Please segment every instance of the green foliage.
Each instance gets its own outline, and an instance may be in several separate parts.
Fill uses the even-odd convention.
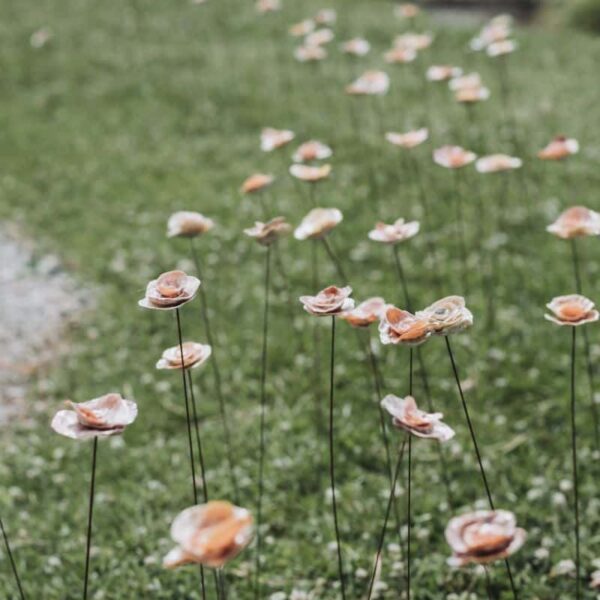
[[[565,9],[566,21],[569,25],[598,34],[600,34],[600,0],[574,0],[566,5]]]

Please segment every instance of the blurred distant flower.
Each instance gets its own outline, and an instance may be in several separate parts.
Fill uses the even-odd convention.
[[[291,226],[286,222],[284,217],[276,217],[265,223],[256,221],[254,227],[243,230],[245,234],[253,238],[262,245],[267,246],[273,243],[291,231]]]
[[[320,46],[307,46],[303,45],[297,47],[294,52],[294,57],[300,62],[310,62],[323,60],[327,57],[327,53],[325,49]]]
[[[367,71],[346,88],[346,93],[353,95],[383,95],[387,93],[390,83],[389,77],[384,71],[375,71]]]
[[[449,81],[449,86],[450,90],[455,92],[461,90],[469,88],[477,88],[483,85],[481,77],[478,73],[472,71],[471,73],[454,77]]]
[[[544,317],[548,320],[560,326],[576,326],[597,321],[600,317],[600,313],[595,308],[594,302],[584,296],[577,294],[572,294],[553,298],[546,306],[553,314],[545,314]]]
[[[365,39],[361,38],[354,38],[343,43],[342,47],[342,51],[347,54],[357,56],[365,56],[370,50],[370,46],[369,42]]]
[[[600,213],[594,211],[582,206],[573,206],[563,212],[557,219],[557,220],[546,228],[547,231],[563,239],[600,235]]]
[[[51,39],[52,35],[51,31],[47,28],[43,27],[33,33],[30,38],[30,43],[33,48],[39,49],[46,45]]]
[[[409,63],[415,60],[417,56],[416,50],[412,48],[398,46],[391,49],[384,54],[384,59],[386,63],[391,64],[404,64]]]
[[[328,177],[332,169],[331,165],[327,164],[320,166],[310,166],[298,164],[290,165],[289,171],[291,175],[298,179],[309,182],[316,182]]]
[[[412,3],[401,3],[396,6],[394,10],[395,15],[400,18],[409,18],[407,19],[415,18],[419,14],[420,10],[416,4]]]
[[[346,321],[353,327],[366,327],[380,319],[385,307],[385,299],[378,297],[373,297],[364,301],[352,309],[344,312],[340,314],[340,318]]]
[[[443,413],[428,413],[418,409],[415,399],[411,395],[404,398],[400,398],[390,394],[385,397],[381,402],[381,406],[393,417],[393,426],[418,437],[429,439],[435,439],[441,442],[447,441],[453,438],[455,434],[454,430],[442,421]]]
[[[240,553],[251,541],[253,534],[253,519],[248,510],[233,505],[225,501],[212,501],[205,504],[187,508],[176,517],[171,526],[171,537],[179,545],[163,558],[163,567],[172,568],[191,563],[199,563],[212,568],[221,568]]]
[[[340,210],[336,208],[315,208],[308,213],[294,232],[294,237],[299,240],[312,239],[317,239],[324,236],[343,220],[343,216]]]
[[[334,34],[332,30],[328,28],[323,28],[315,31],[309,34],[305,37],[304,44],[307,47],[321,46],[330,42],[334,39]]]
[[[512,18],[508,15],[499,15],[493,19],[483,27],[478,35],[470,41],[470,45],[471,49],[478,51],[486,49],[491,44],[503,41],[509,38],[512,32]]]
[[[315,22],[311,19],[306,19],[291,26],[289,30],[290,35],[294,37],[302,37],[314,31],[315,27]]]
[[[200,213],[191,211],[180,211],[174,213],[169,217],[167,225],[167,237],[195,237],[203,234],[214,228],[214,221],[204,216]]]
[[[321,25],[331,25],[335,23],[337,19],[337,14],[335,10],[330,8],[325,8],[318,11],[314,18],[315,22]]]
[[[274,12],[280,10],[281,6],[280,0],[257,0],[256,5],[256,9],[259,13],[263,13]]]
[[[545,147],[536,155],[543,160],[560,160],[579,152],[579,144],[577,140],[572,138],[568,138],[564,136],[557,136]]]
[[[463,69],[449,65],[432,65],[427,69],[426,76],[427,80],[435,82],[447,81],[451,79],[460,77]]]
[[[186,342],[182,344],[183,354],[183,368],[185,369],[198,367],[205,363],[211,355],[212,349],[210,345],[192,342]],[[160,370],[176,370],[182,368],[182,355],[179,345],[166,349],[156,364],[156,368]]]
[[[494,42],[487,46],[486,52],[488,56],[492,57],[496,57],[508,54],[514,52],[517,48],[517,44],[512,40],[506,39],[508,40],[503,40]]]
[[[403,147],[407,149],[413,148],[421,144],[427,140],[429,136],[429,132],[427,128],[422,128],[420,129],[411,131],[404,133],[389,132],[385,134],[386,140],[394,145]]]
[[[418,33],[408,32],[395,37],[393,44],[395,47],[408,48],[417,51],[426,49],[430,47],[433,41],[433,36],[429,33]]]
[[[445,532],[446,539],[453,552],[452,557],[447,561],[451,566],[460,567],[472,563],[478,563],[483,564],[507,558],[521,548],[526,538],[526,531],[516,526],[516,517],[512,512],[504,510],[497,510],[493,511],[479,511],[465,514],[450,520]]]
[[[374,241],[390,244],[395,244],[409,239],[415,236],[419,232],[420,226],[419,222],[415,221],[405,222],[404,218],[399,218],[392,224],[387,224],[380,222],[377,223],[374,229],[369,232],[368,237]]]
[[[179,307],[193,299],[200,285],[200,280],[192,276],[188,276],[184,271],[170,271],[160,275],[158,279],[149,282],[146,289],[145,297],[138,302],[139,306],[146,308],[158,310],[169,310]]]
[[[522,165],[522,160],[518,158],[503,154],[495,154],[493,155],[485,156],[478,159],[475,164],[477,171],[481,173],[489,173],[510,170],[520,168]]]
[[[290,130],[280,130],[268,127],[270,128],[264,128],[261,133],[260,145],[262,151],[269,152],[284,146],[293,140],[295,136],[294,132]]]
[[[454,146],[448,145],[439,148],[434,151],[433,156],[435,163],[446,168],[454,169],[463,167],[473,162],[478,156],[474,153],[466,150],[459,146]]]
[[[299,299],[302,304],[305,311],[315,316],[335,316],[354,308],[354,301],[350,297],[353,289],[349,286],[339,288],[335,286],[330,286],[320,291],[316,296],[301,296]]]
[[[490,95],[490,90],[482,85],[478,87],[473,87],[460,89],[455,92],[455,100],[460,103],[465,103],[470,104],[482,101],[489,99]]]
[[[260,173],[256,173],[247,178],[243,183],[241,189],[242,193],[253,193],[261,190],[271,185],[275,179],[272,175]]]
[[[89,438],[110,436],[122,433],[126,426],[134,422],[137,416],[137,406],[135,402],[124,399],[119,393],[111,393],[82,403],[65,402],[71,410],[62,410],[56,413],[52,421],[51,426],[54,431],[64,436],[74,439],[89,439]]]
[[[600,570],[596,570],[591,573],[590,586],[590,588],[595,589],[600,589]]]
[[[390,344],[396,344],[414,346],[424,343],[431,334],[427,320],[419,318],[407,311],[398,308],[392,305],[387,305],[382,314],[379,325],[379,331],[381,343],[385,345]]]
[[[332,151],[330,147],[316,140],[311,140],[300,145],[294,154],[292,158],[294,162],[308,162],[316,160],[323,160],[332,156]]]

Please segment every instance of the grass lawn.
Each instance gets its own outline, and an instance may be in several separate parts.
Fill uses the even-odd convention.
[[[423,17],[417,28],[435,31],[435,44],[410,65],[386,66],[381,55],[406,25],[392,17],[391,2],[331,0],[339,15],[329,59],[317,65],[296,63],[288,27],[322,7],[321,3],[284,1],[283,11],[259,17],[251,2],[209,0],[206,5],[136,0],[1,1],[0,217],[16,223],[45,250],[56,251],[97,304],[70,333],[73,352],[36,378],[29,401],[35,425],[16,422],[0,432],[0,508],[29,598],[49,600],[81,597],[91,447],[53,434],[48,421],[66,397],[79,402],[116,389],[139,402],[139,418],[124,436],[100,443],[90,589],[93,599],[199,598],[197,569],[163,570],[160,559],[171,547],[169,523],[190,501],[185,415],[178,373],[157,372],[153,366],[164,348],[177,342],[174,314],[144,311],[136,306],[148,280],[175,267],[194,272],[186,240],[166,240],[166,219],[175,210],[197,210],[215,219],[218,227],[198,241],[234,447],[241,506],[255,510],[264,251],[241,232],[264,215],[259,200],[240,196],[240,183],[255,170],[275,174],[278,179],[265,199],[271,217],[280,214],[296,225],[310,207],[307,185],[293,180],[286,172],[294,145],[314,137],[334,147],[332,176],[316,189],[318,204],[342,209],[345,219],[329,237],[351,281],[342,281],[319,246],[320,286],[350,283],[358,300],[378,294],[397,305],[403,304],[390,248],[367,240],[374,222],[402,217],[421,219],[422,233],[400,248],[414,305],[422,308],[442,295],[464,294],[476,320],[473,328],[452,340],[497,506],[514,511],[530,537],[511,563],[523,598],[574,598],[572,578],[549,575],[559,560],[573,558],[569,397],[570,331],[543,320],[544,305],[554,296],[575,292],[569,243],[544,232],[563,208],[579,203],[598,209],[600,147],[597,68],[600,63],[600,40],[573,34],[517,28],[518,52],[507,58],[511,111],[502,110],[499,64],[466,48],[475,31],[444,27]],[[329,500],[326,447],[328,320],[319,321],[321,376],[314,378],[313,320],[295,299],[310,292],[310,242],[284,239],[279,249],[290,285],[291,309],[281,274],[274,272],[269,359],[263,596],[304,591],[319,599],[339,597]],[[421,348],[435,405],[458,435],[442,448],[454,506],[449,507],[437,450],[427,442],[413,444],[413,596],[419,599],[485,597],[485,579],[478,569],[450,570],[444,528],[451,515],[487,504],[443,340],[436,337]],[[364,597],[389,490],[377,405],[367,364],[351,328],[339,322],[336,361],[336,430],[341,534],[351,597]],[[599,455],[596,451],[582,344],[577,367],[583,585],[600,557]],[[211,368],[195,371],[210,497],[232,498]],[[432,149],[446,143],[459,143],[481,154],[503,152],[524,158],[521,173],[481,175],[468,166],[459,180],[431,160]],[[424,69],[439,62],[479,71],[493,96],[470,113],[455,103],[444,84],[424,84]],[[376,341],[387,393],[407,394],[408,349],[382,346]],[[405,582],[394,525],[388,532],[381,576],[383,598],[399,598]],[[391,75],[391,90],[385,98],[349,98],[342,88],[366,68],[383,68]],[[227,568],[229,598],[252,599],[252,547]],[[540,163],[534,154],[559,132],[579,139],[583,151],[565,163]],[[584,294],[599,301],[597,239],[580,243]],[[432,138],[409,154],[384,142],[383,131],[402,131],[427,124]],[[259,151],[259,132],[265,126],[293,129],[297,137],[292,145],[268,155]],[[465,282],[456,240],[456,190],[463,199],[469,274]],[[205,341],[198,298],[182,310],[184,338]],[[339,42],[358,34],[374,46],[367,57],[352,60],[339,52]],[[490,570],[496,597],[512,598],[502,562]],[[16,598],[7,560],[0,560],[0,598]],[[44,25],[54,36],[42,49],[31,48],[29,35]],[[597,326],[589,325],[593,360],[600,356]],[[487,304],[492,296],[498,309],[494,326],[486,326]],[[423,215],[418,174],[432,211]],[[415,375],[415,397],[424,399],[421,377]],[[487,281],[493,258],[497,268],[494,283]],[[402,434],[389,430],[396,447]]]

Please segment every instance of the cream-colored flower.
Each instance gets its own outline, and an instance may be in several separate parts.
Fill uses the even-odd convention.
[[[174,213],[169,217],[167,225],[167,237],[186,237],[190,238],[199,236],[211,230],[214,226],[213,220],[204,216],[200,213],[191,211],[179,211]]]
[[[247,178],[243,183],[241,189],[242,193],[252,193],[260,191],[271,185],[274,181],[274,176],[267,174],[260,173],[256,173]]]
[[[294,52],[294,57],[300,62],[313,62],[322,60],[327,57],[327,53],[325,49],[321,46],[307,46],[303,45],[297,47]]]
[[[491,44],[503,41],[510,37],[512,30],[512,19],[506,15],[501,15],[492,20],[483,27],[478,36],[477,36],[471,40],[470,45],[471,49],[477,51],[483,50],[490,46]]]
[[[459,146],[454,146],[448,145],[436,149],[433,154],[433,158],[435,163],[446,168],[454,169],[463,167],[473,162],[478,156],[474,153],[466,150]]]
[[[520,168],[522,165],[522,159],[503,154],[494,154],[479,158],[475,164],[477,171],[481,173],[491,173],[516,169]]]
[[[454,430],[442,421],[443,413],[428,413],[419,409],[414,398],[410,395],[403,399],[391,394],[385,397],[381,402],[381,406],[392,416],[394,427],[398,428],[418,437],[429,439],[435,439],[441,442],[447,441],[453,438],[455,434]]]
[[[334,34],[332,30],[328,28],[323,28],[314,31],[306,36],[303,44],[307,47],[317,47],[322,46],[330,42],[334,39]]]
[[[428,81],[437,82],[450,81],[448,80],[459,78],[462,74],[462,70],[461,68],[449,65],[432,65],[427,69],[426,76]]]
[[[595,308],[594,302],[584,296],[577,294],[572,294],[553,298],[546,306],[553,314],[545,314],[544,317],[548,320],[560,326],[577,326],[597,321],[600,317],[600,313]]]
[[[487,46],[486,51],[487,55],[491,57],[496,57],[505,55],[514,52],[517,48],[517,44],[513,40],[508,39],[497,41],[492,43]]]
[[[406,47],[400,46],[396,46],[387,51],[384,55],[384,59],[386,63],[391,64],[406,64],[411,62],[415,60],[417,56],[417,51],[413,48]]]
[[[392,344],[397,344],[411,346],[416,346],[424,343],[431,334],[429,327],[428,321],[392,305],[387,305],[382,314],[379,325],[380,342],[385,345]]]
[[[577,140],[572,138],[568,138],[564,136],[557,136],[544,148],[536,155],[543,160],[561,160],[579,152],[579,144]]]
[[[516,526],[516,517],[512,512],[501,510],[490,511],[484,510],[462,515],[451,519],[445,531],[445,537],[453,553],[452,557],[448,559],[448,564],[455,567],[459,567],[474,563],[483,564],[506,558],[521,548],[526,539],[526,531]]]
[[[420,227],[419,222],[415,221],[405,222],[404,218],[399,218],[392,224],[387,224],[380,222],[376,224],[374,229],[369,232],[368,237],[374,241],[390,244],[395,244],[410,239],[418,234]]]
[[[257,0],[256,5],[256,9],[258,12],[263,14],[277,11],[281,9],[281,4],[280,0]]]
[[[410,131],[403,133],[389,132],[385,134],[386,140],[392,144],[398,146],[408,149],[411,149],[425,142],[429,136],[429,132],[427,128],[419,128],[421,129]]]
[[[600,235],[600,213],[591,210],[582,206],[573,206],[564,211],[557,219],[557,220],[546,228],[547,231],[563,239],[570,239],[580,237],[593,236]]]
[[[476,72],[472,72],[467,74],[455,77],[450,80],[448,84],[450,90],[455,92],[461,90],[472,88],[477,88],[482,87],[483,83],[480,75]]]
[[[429,330],[434,334],[443,336],[462,331],[473,325],[473,315],[466,307],[464,298],[460,296],[448,296],[437,301],[425,309],[416,313],[416,318],[425,320],[428,324]]]
[[[163,566],[171,568],[190,563],[197,563],[214,568],[221,568],[240,553],[250,542],[253,536],[253,519],[248,510],[233,505],[225,501],[212,501],[205,504],[190,507],[181,512],[174,520],[171,527],[171,537],[179,545],[166,555],[163,561]]]
[[[299,299],[302,304],[305,311],[315,316],[335,316],[348,311],[354,308],[354,301],[350,297],[353,289],[349,286],[339,288],[335,286],[330,286],[320,291],[316,296],[301,296]]]
[[[312,183],[317,182],[326,178],[330,175],[332,168],[330,164],[327,164],[319,166],[311,166],[299,164],[292,164],[289,169],[290,174],[298,179]]]
[[[312,239],[317,239],[323,237],[343,220],[342,212],[336,208],[315,208],[308,213],[294,232],[294,237],[299,240]]]
[[[110,436],[122,433],[127,426],[134,422],[137,416],[137,406],[135,402],[124,399],[119,393],[110,393],[98,398],[81,403],[65,402],[70,410],[62,410],[57,412],[52,421],[51,426],[54,431],[64,436],[74,439],[85,439]]]
[[[293,25],[289,28],[289,32],[291,36],[296,37],[303,37],[308,34],[312,32],[316,28],[315,22],[311,19],[306,19]]]
[[[420,8],[416,4],[412,3],[401,3],[396,6],[394,10],[394,14],[399,18],[405,18],[409,19],[414,18],[419,14]]]
[[[334,25],[337,19],[337,14],[335,10],[331,8],[325,8],[318,11],[314,18],[315,22],[321,25]]]
[[[460,103],[471,104],[489,99],[490,95],[490,90],[483,86],[475,87],[459,89],[455,93],[455,100]]]
[[[379,297],[373,297],[364,301],[352,309],[340,314],[340,318],[344,320],[354,327],[361,328],[367,327],[374,322],[379,320],[381,317],[386,304],[384,299]]]
[[[300,145],[297,149],[292,158],[294,162],[309,162],[317,160],[323,160],[331,157],[333,153],[331,148],[325,144],[315,140],[311,140]]]
[[[369,53],[370,49],[370,44],[366,39],[360,38],[353,38],[343,43],[342,47],[342,51],[347,54],[355,56],[364,56]]]
[[[185,342],[182,344],[183,354],[183,369],[196,368],[204,364],[211,355],[212,349],[210,345],[192,342]],[[182,368],[182,353],[179,345],[166,349],[156,364],[156,368],[160,370],[178,370]]]
[[[346,87],[346,93],[352,95],[385,95],[389,88],[390,82],[389,77],[385,72],[381,71],[370,70],[364,73],[351,84]]]
[[[260,143],[261,149],[266,152],[270,152],[276,149],[284,146],[293,140],[295,136],[294,132],[290,130],[280,130],[268,127],[263,129],[261,133]]]
[[[397,47],[409,48],[416,51],[424,50],[430,47],[433,41],[433,36],[429,33],[418,33],[408,32],[395,37],[393,45]]]
[[[143,297],[137,304],[144,308],[159,310],[169,310],[177,308],[188,302],[194,298],[200,285],[200,280],[192,276],[188,276],[184,271],[172,271],[161,274],[156,280],[150,281],[147,286],[144,299]]]
[[[253,238],[262,245],[267,246],[273,243],[282,237],[288,234],[291,230],[291,226],[286,222],[284,217],[276,217],[265,223],[256,221],[254,227],[243,230],[245,234]]]

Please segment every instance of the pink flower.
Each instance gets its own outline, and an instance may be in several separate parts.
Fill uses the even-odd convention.
[[[193,342],[186,342],[182,344],[183,352],[183,369],[196,368],[204,364],[212,354],[212,346]],[[179,345],[166,349],[156,364],[156,368],[160,370],[174,370],[181,369],[182,365],[182,355]]]
[[[346,88],[346,93],[352,95],[385,95],[389,88],[390,82],[389,77],[385,72],[370,70],[372,71],[367,71]]]
[[[342,47],[342,51],[347,54],[355,56],[365,56],[370,50],[370,45],[368,41],[362,38],[354,38],[343,43]]]
[[[446,81],[462,76],[462,69],[449,65],[433,65],[428,68],[426,75],[427,81],[438,82]]]
[[[146,289],[145,297],[138,302],[139,306],[150,309],[161,310],[169,310],[179,307],[193,299],[200,285],[200,280],[192,276],[188,276],[184,271],[171,271],[161,274],[158,279],[149,282]]]
[[[307,47],[315,47],[322,46],[330,42],[334,39],[334,34],[332,30],[327,28],[324,28],[314,31],[306,36],[303,44]]]
[[[331,165],[327,164],[319,166],[312,166],[297,164],[290,165],[289,171],[291,175],[298,179],[312,183],[317,182],[326,178],[330,175],[332,169]]]
[[[304,46],[304,45],[296,48],[294,52],[294,57],[300,62],[311,62],[323,60],[327,57],[327,53],[325,49],[320,46]]]
[[[434,150],[433,157],[435,163],[446,168],[454,169],[463,167],[473,162],[478,156],[474,153],[466,150],[459,146],[453,146],[447,145]]]
[[[420,224],[416,221],[406,222],[401,217],[392,224],[386,224],[379,221],[375,227],[368,235],[371,240],[383,243],[394,244],[407,240],[415,236],[419,232]]]
[[[286,222],[284,217],[276,217],[266,223],[256,221],[254,227],[243,230],[245,234],[253,238],[262,245],[267,246],[273,243],[291,231],[291,226]]]
[[[560,215],[556,221],[546,228],[547,231],[554,234],[560,238],[569,239],[580,237],[600,235],[600,214],[585,207],[581,206],[574,206],[566,210]]]
[[[311,140],[300,145],[294,154],[292,158],[294,162],[307,162],[326,159],[332,156],[332,149],[328,146],[316,140]]]
[[[180,211],[172,214],[169,218],[167,225],[167,237],[185,237],[192,238],[203,234],[211,230],[214,226],[212,219],[208,218],[197,212],[187,211]]]
[[[476,170],[481,173],[488,173],[497,172],[516,169],[522,167],[522,159],[503,154],[492,154],[494,155],[485,156],[478,159],[475,164]]]
[[[315,27],[315,22],[311,19],[307,19],[302,21],[291,26],[289,30],[290,35],[294,37],[302,37],[314,31]]]
[[[320,291],[316,296],[301,296],[299,300],[303,305],[305,311],[315,316],[335,316],[348,311],[354,308],[354,301],[349,297],[352,292],[352,288],[348,286],[341,288],[334,286],[330,286]]]
[[[264,128],[261,133],[261,151],[270,152],[287,144],[293,140],[295,135],[293,131],[289,130],[280,130],[268,127],[270,128]]]
[[[395,46],[384,54],[384,59],[386,63],[391,64],[406,64],[411,62],[415,60],[417,56],[417,52],[414,48],[399,46]]]
[[[427,49],[433,43],[433,36],[429,33],[423,33],[419,34],[417,33],[410,32],[397,36],[394,40],[394,46],[406,48],[416,51]]]
[[[564,136],[557,136],[544,148],[536,155],[543,160],[561,160],[579,152],[579,144],[577,140],[572,138],[567,138]]]
[[[247,178],[243,183],[241,189],[242,193],[252,193],[257,192],[271,185],[274,180],[274,176],[266,174],[260,173],[256,173]]]
[[[389,132],[385,134],[386,140],[392,144],[398,146],[408,149],[411,149],[423,143],[428,139],[429,133],[428,128],[422,128],[417,130],[409,131],[405,133],[401,133]]]
[[[322,238],[325,235],[341,222],[343,218],[342,212],[335,208],[314,208],[304,218],[301,223],[294,232],[294,237],[299,240]]]
[[[554,297],[551,302],[546,305],[552,314],[545,314],[544,317],[548,320],[560,326],[576,326],[597,321],[600,317],[599,313],[595,308],[594,302],[584,296],[577,294]]]

